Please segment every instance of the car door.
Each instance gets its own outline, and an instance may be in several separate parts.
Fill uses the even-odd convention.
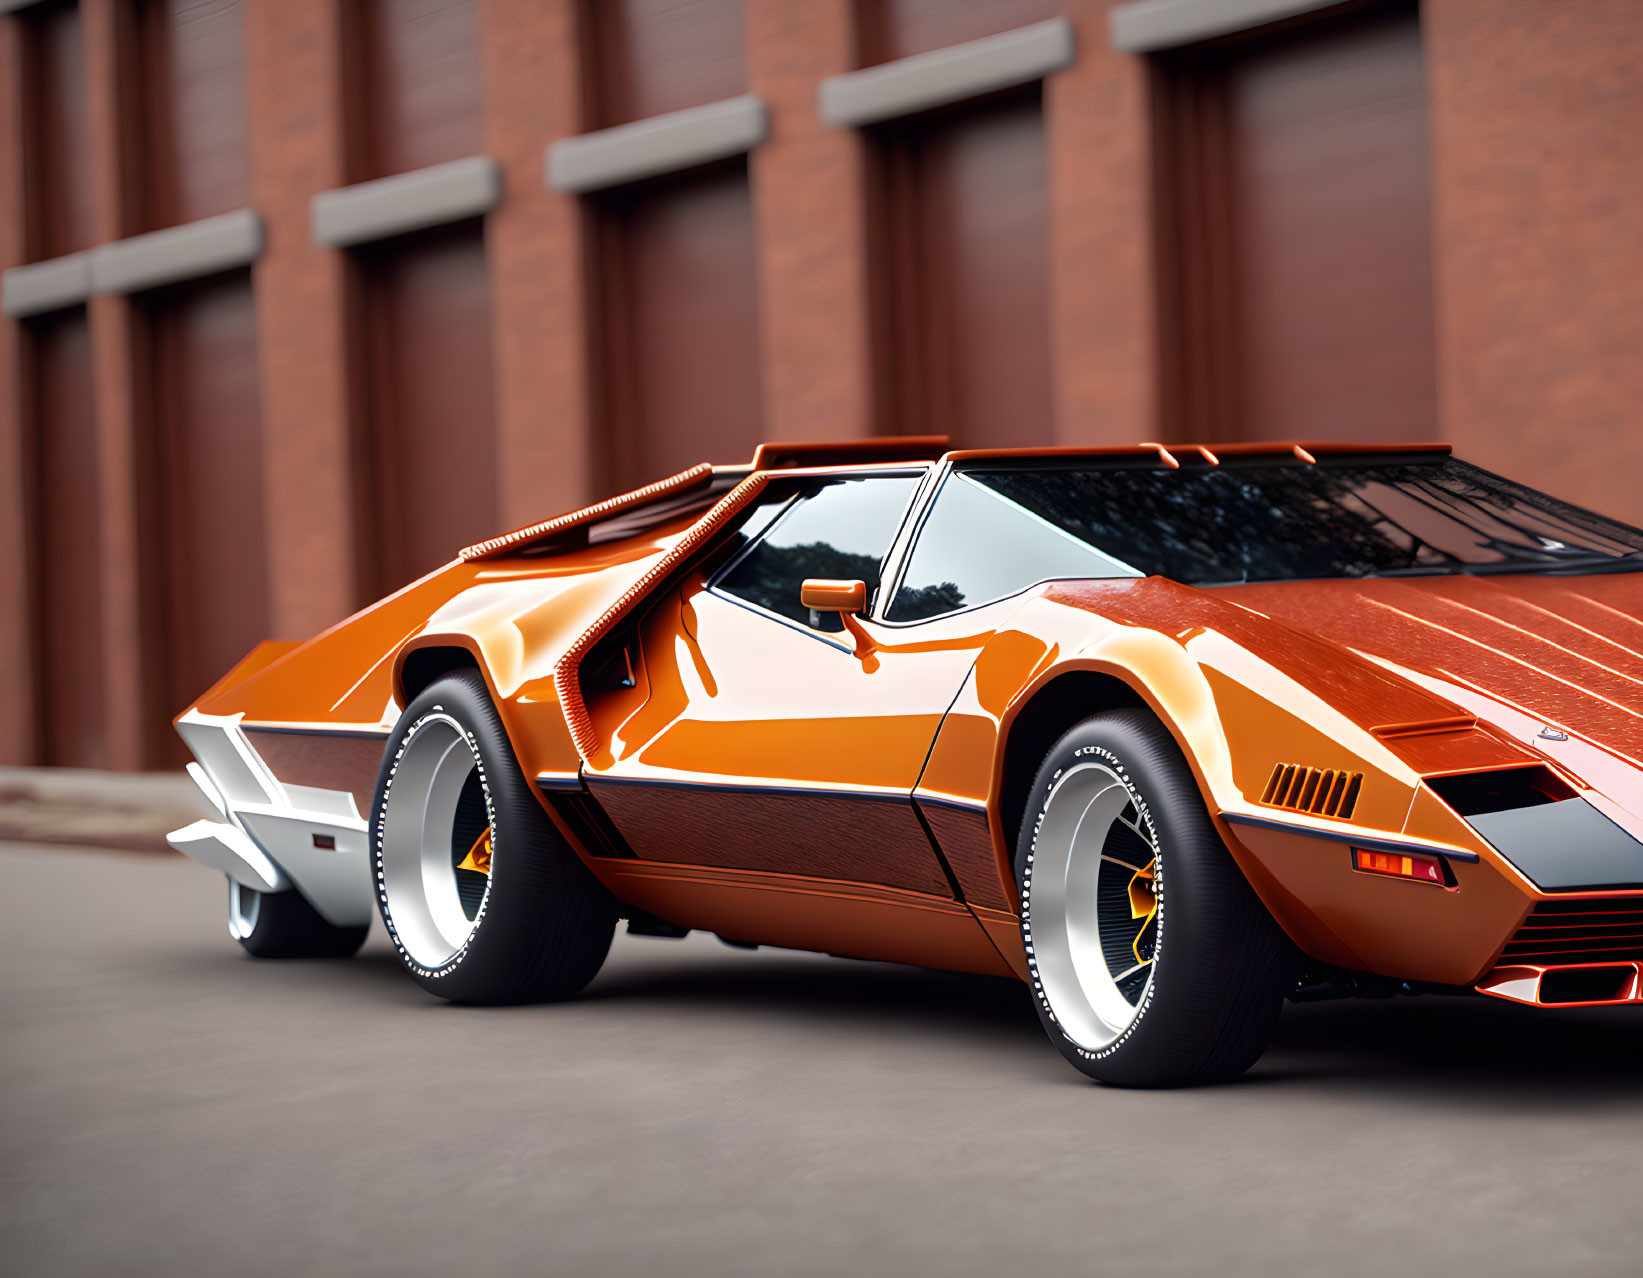
[[[924,475],[920,470],[819,480],[763,516],[763,526],[744,552],[714,572],[693,575],[653,608],[639,638],[638,688],[589,707],[608,744],[583,773],[589,787],[639,861],[658,867],[700,867],[710,880],[787,893],[806,883],[811,898],[785,929],[766,911],[747,924],[762,939],[814,948],[935,962],[928,954],[886,953],[881,939],[862,935],[862,912],[839,902],[898,904],[949,916],[951,928],[925,916],[917,926],[944,932],[937,949],[969,946],[986,955],[988,945],[963,904],[910,796],[941,721],[985,640],[985,635],[912,633],[860,617],[855,635],[831,618],[814,616],[799,603],[799,582],[812,577],[863,579],[871,602],[885,561]],[[996,954],[974,962],[943,960],[943,965],[995,970]],[[670,917],[691,927],[708,925],[682,916],[675,902]],[[818,936],[816,928],[832,912],[834,931]]]

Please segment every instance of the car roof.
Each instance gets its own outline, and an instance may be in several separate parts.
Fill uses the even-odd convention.
[[[594,524],[651,508],[657,517],[715,500],[742,478],[762,472],[795,472],[801,475],[824,475],[899,464],[976,463],[1023,464],[1035,461],[1104,463],[1122,466],[1148,461],[1169,468],[1219,466],[1222,458],[1243,460],[1269,457],[1299,464],[1355,456],[1428,455],[1435,459],[1450,453],[1450,445],[1438,443],[1368,444],[1281,441],[1208,445],[1143,442],[1132,445],[1055,445],[1038,447],[952,450],[947,435],[881,436],[850,440],[760,444],[750,462],[730,465],[701,464],[638,489],[464,548],[459,557],[470,561],[539,548],[568,536],[567,550]]]
[[[1451,451],[1447,443],[1350,443],[1318,441],[1280,441],[1219,444],[1165,444],[1146,440],[1132,445],[1059,445],[980,449],[952,449],[947,436],[886,436],[844,441],[761,444],[750,463],[750,470],[809,469],[868,465],[902,461],[952,462],[1058,460],[1077,459],[1125,461],[1150,460],[1174,469],[1182,463],[1218,465],[1223,457],[1249,458],[1267,456],[1309,463],[1322,456],[1426,454],[1445,455]]]

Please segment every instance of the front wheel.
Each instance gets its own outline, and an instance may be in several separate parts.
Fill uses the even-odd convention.
[[[372,873],[381,916],[405,966],[422,987],[454,1002],[517,1003],[568,998],[594,978],[608,951],[617,917],[614,903],[559,833],[526,782],[479,673],[461,671],[438,680],[411,701],[390,738],[378,782],[371,824]]]
[[[1035,779],[1016,853],[1023,938],[1038,1012],[1046,1031],[1068,1062],[1098,1081],[1125,1086],[1178,1086],[1226,1080],[1244,1072],[1264,1052],[1280,1010],[1291,947],[1230,858],[1175,741],[1143,710],[1119,710],[1095,716],[1074,727],[1050,750]]]

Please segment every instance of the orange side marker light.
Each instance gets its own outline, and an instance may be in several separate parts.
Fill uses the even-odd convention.
[[[1355,868],[1359,871],[1445,886],[1449,886],[1443,863],[1434,857],[1359,849],[1353,849]]]

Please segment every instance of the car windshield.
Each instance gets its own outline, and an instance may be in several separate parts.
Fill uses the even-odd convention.
[[[966,469],[968,477],[1140,572],[1198,585],[1319,578],[1476,573],[1643,571],[1643,532],[1452,458],[1432,461],[1284,463],[1232,461],[1220,466],[1189,465],[1173,470],[1057,466]]]

